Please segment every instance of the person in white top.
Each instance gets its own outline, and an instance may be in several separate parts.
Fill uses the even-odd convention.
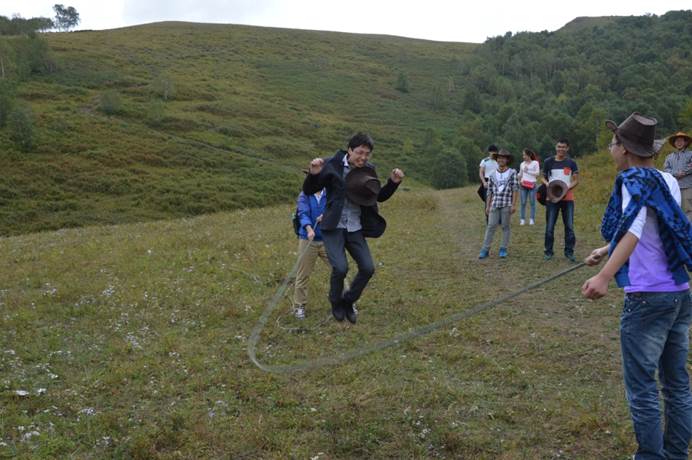
[[[490,145],[487,150],[488,156],[481,161],[479,167],[479,177],[483,185],[487,190],[488,186],[488,180],[498,167],[497,157],[498,153],[498,148],[494,145]]]
[[[498,167],[497,157],[498,153],[498,148],[492,143],[487,150],[488,156],[482,160],[479,165],[479,177],[482,185],[478,188],[478,193],[484,203],[484,210],[487,203],[487,195],[489,183],[488,180],[494,173]],[[486,224],[489,216],[486,213]]]
[[[518,177],[520,185],[520,225],[525,225],[525,209],[528,200],[530,206],[530,216],[529,225],[535,225],[536,196],[537,178],[540,172],[540,168],[536,153],[526,147],[523,151],[523,161],[520,165],[519,170]]]

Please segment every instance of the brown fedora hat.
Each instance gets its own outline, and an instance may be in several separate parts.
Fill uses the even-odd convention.
[[[346,175],[346,194],[348,199],[355,204],[362,206],[374,206],[377,202],[377,198],[381,188],[380,182],[375,172],[375,170],[369,167],[362,167],[360,168],[354,168]]]
[[[674,148],[676,139],[681,137],[685,139],[686,141],[686,145],[688,145],[689,146],[692,141],[692,137],[691,137],[684,132],[680,131],[668,137],[669,144],[670,143]]]
[[[655,139],[655,128],[658,121],[654,118],[641,115],[637,112],[634,112],[619,125],[609,119],[605,123],[609,130],[614,132],[627,151],[641,157],[648,158],[655,155],[662,145],[662,142]]]
[[[503,148],[501,149],[500,149],[497,155],[499,157],[503,157],[507,158],[508,165],[509,164],[511,164],[513,160],[513,157],[511,153],[507,150]]]
[[[551,202],[556,203],[562,200],[567,193],[569,189],[569,187],[567,183],[561,180],[553,180],[548,184],[546,194],[546,200]]]

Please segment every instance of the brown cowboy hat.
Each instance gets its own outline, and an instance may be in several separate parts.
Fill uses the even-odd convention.
[[[692,144],[692,137],[691,137],[684,132],[680,131],[668,137],[668,142],[673,146],[675,147],[675,143],[676,139],[681,137],[685,139],[686,141],[686,145],[690,145],[691,142]]]
[[[499,150],[499,152],[497,154],[498,157],[503,157],[507,158],[507,163],[510,164],[512,163],[513,159],[513,157],[511,153],[507,150],[503,148]]]
[[[661,147],[663,142],[655,139],[655,129],[657,122],[655,118],[642,115],[637,112],[634,112],[619,125],[609,119],[605,123],[608,128],[616,135],[627,151],[640,157],[649,158],[655,155]]]
[[[369,167],[363,167],[359,168],[352,168],[346,177],[346,195],[349,200],[354,203],[361,206],[374,206],[377,202],[377,198],[381,188],[380,182],[375,172],[375,170]]]
[[[548,184],[546,194],[546,200],[553,203],[557,203],[562,200],[567,193],[569,189],[569,187],[567,183],[561,180],[553,180]]]

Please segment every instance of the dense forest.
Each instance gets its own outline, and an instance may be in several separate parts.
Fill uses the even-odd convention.
[[[6,36],[11,35],[16,35],[31,34],[48,30],[54,28],[54,23],[50,18],[38,17],[27,19],[17,16],[10,18],[4,16],[0,16],[0,35]]]
[[[531,148],[544,157],[553,154],[556,140],[565,137],[571,142],[571,155],[578,156],[594,152],[608,143],[610,136],[603,123],[605,119],[622,120],[634,110],[656,117],[659,121],[658,135],[664,137],[677,130],[692,128],[692,11],[673,11],[660,16],[577,18],[556,32],[523,32],[490,38],[469,55],[459,59],[456,74],[438,76],[429,90],[431,108],[455,118],[456,127],[427,126],[419,137],[404,143],[404,150],[424,152],[417,157],[403,156],[409,167],[421,172],[432,185],[440,188],[453,187],[477,180],[478,163],[486,146],[492,143],[506,148],[518,157],[525,146]],[[398,77],[397,89],[408,94],[415,86],[405,74]]]
[[[27,34],[16,34],[10,37],[0,39],[0,128],[9,125],[9,137],[18,149],[27,152],[33,147],[34,129],[32,110],[29,104],[21,100],[17,100],[16,93],[22,83],[38,76],[50,74],[55,68],[55,64],[51,57],[48,44],[32,30]]]
[[[639,111],[656,117],[659,121],[659,133],[663,135],[692,126],[692,11],[677,11],[658,16],[577,19],[556,32],[507,34],[489,39],[473,53],[472,57],[461,63],[457,78],[463,88],[461,98],[455,101],[455,108],[465,122],[478,129],[463,131],[479,147],[495,141],[516,152],[526,145],[545,153],[552,151],[556,136],[566,136],[571,140],[573,153],[578,155],[592,152],[604,145],[602,121],[607,118],[621,120],[633,111]]]

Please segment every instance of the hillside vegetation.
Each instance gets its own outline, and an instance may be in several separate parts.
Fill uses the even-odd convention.
[[[574,151],[579,155],[592,152],[605,146],[610,138],[601,121],[607,118],[621,120],[635,110],[658,118],[660,135],[666,136],[679,129],[692,127],[692,11],[677,11],[658,16],[591,18],[578,18],[556,32],[522,33],[491,38],[478,48],[462,73],[473,82],[467,102],[492,137],[515,151],[526,145],[533,146],[545,153],[554,145],[556,133],[562,133],[570,139]]]
[[[358,130],[371,131],[376,141],[374,161],[385,171],[395,165],[405,169],[410,183],[456,188],[476,179],[478,161],[489,142],[509,148],[518,157],[521,147],[531,146],[545,156],[552,153],[556,137],[568,136],[576,157],[602,148],[609,140],[601,122],[606,118],[621,119],[634,109],[660,118],[660,136],[692,126],[692,11],[677,11],[662,16],[579,18],[555,32],[506,34],[479,44],[444,43],[385,36],[186,23],[160,23],[115,30],[0,37],[0,57],[4,70],[0,88],[0,128],[2,180],[0,184],[0,236],[67,227],[163,219],[289,202],[295,198],[306,162],[313,157],[330,155]]]
[[[457,120],[429,108],[429,83],[451,75],[473,45],[436,43],[392,37],[184,23],[162,23],[117,30],[46,35],[55,71],[36,70],[17,87],[18,99],[29,104],[35,116],[36,146],[26,154],[13,149],[6,130],[0,134],[8,148],[0,157],[4,180],[0,190],[0,233],[7,234],[72,226],[165,218],[285,202],[295,198],[305,164],[313,157],[333,153],[358,129],[373,132],[377,142],[375,162],[388,165],[402,160],[401,140],[421,137],[424,126],[454,126]],[[412,92],[404,94],[394,88],[400,71],[407,73]]]

